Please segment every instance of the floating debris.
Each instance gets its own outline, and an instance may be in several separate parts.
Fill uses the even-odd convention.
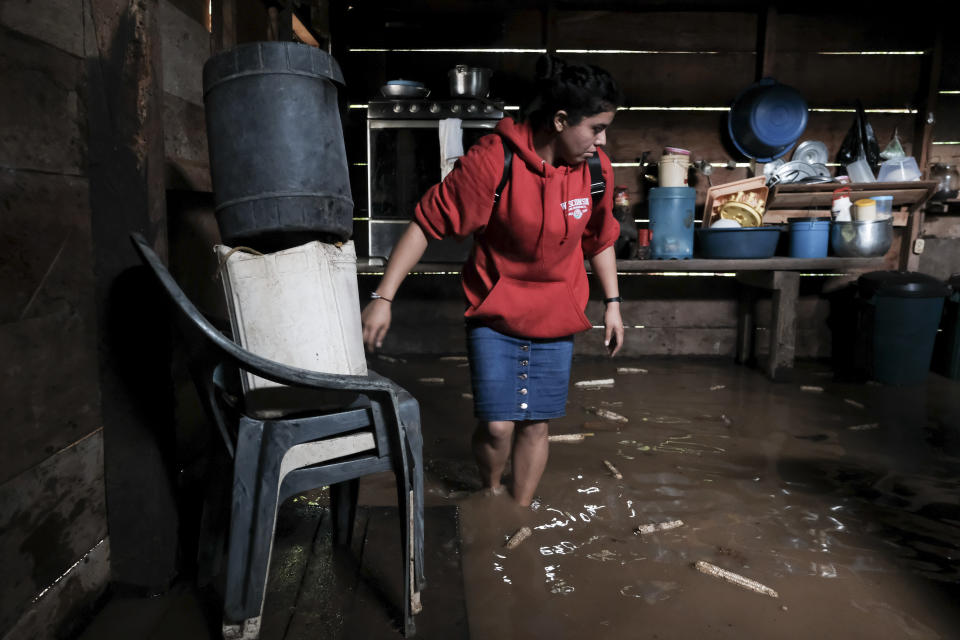
[[[578,388],[609,388],[613,387],[615,382],[611,377],[607,379],[585,380],[576,382],[575,385]]]
[[[721,419],[726,426],[731,426],[733,421],[724,414],[721,414]]]
[[[853,406],[860,409],[864,409],[865,405],[857,401],[852,399],[847,398],[843,401]]]
[[[514,549],[532,535],[532,531],[529,527],[525,526],[520,529],[505,543],[505,547],[510,550]]]
[[[862,431],[875,429],[879,427],[879,423],[867,423],[869,424],[864,424],[848,427],[849,430],[858,431]]]
[[[467,399],[473,399],[473,394],[468,392],[465,392],[461,394],[461,397]]]
[[[418,379],[419,382],[425,384],[441,385],[445,382],[444,378],[440,377],[424,377]]]
[[[624,402],[620,401],[609,401],[603,400],[602,402],[601,400],[601,405],[606,406],[622,406]]]
[[[584,440],[587,437],[595,435],[591,432],[584,432],[586,433],[570,434],[560,434],[548,436],[548,442],[576,442]]]
[[[717,384],[710,387],[710,391],[714,391],[724,389],[726,388],[726,385],[721,384]]]
[[[406,363],[405,359],[392,357],[384,354],[377,354],[378,359],[391,363]]]
[[[824,391],[823,387],[812,385],[804,385],[800,387],[801,391],[819,393]]]
[[[465,362],[468,360],[467,356],[443,356],[439,358],[442,361]]]
[[[627,417],[612,411],[606,409],[595,407],[588,407],[587,411],[607,420],[625,423],[629,421]]]
[[[648,370],[642,368],[628,367],[618,367],[616,371],[619,374],[647,374]]]
[[[619,471],[612,463],[607,460],[603,460],[604,464],[613,476],[615,478],[622,481],[623,477]]]
[[[695,563],[695,568],[702,573],[716,577],[746,589],[775,598],[779,597],[778,593],[772,589],[760,583],[735,573],[725,570],[702,560]]]
[[[684,524],[682,520],[676,520],[660,523],[655,523],[640,525],[635,529],[635,533],[643,535],[644,534],[650,534],[659,531],[664,531],[674,529],[683,526]]]

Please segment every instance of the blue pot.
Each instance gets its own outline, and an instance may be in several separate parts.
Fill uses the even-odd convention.
[[[728,116],[728,132],[735,147],[746,156],[763,163],[770,162],[786,154],[804,132],[808,119],[807,103],[798,91],[771,78],[764,78],[746,89],[733,101]]]

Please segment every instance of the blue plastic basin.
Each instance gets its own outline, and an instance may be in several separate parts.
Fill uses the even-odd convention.
[[[805,130],[808,118],[807,103],[798,91],[771,78],[765,78],[750,86],[738,95],[731,106],[727,122],[729,134],[734,145],[741,153],[760,162],[770,162],[786,154]]]
[[[719,259],[756,259],[772,257],[775,253],[781,229],[776,226],[760,226],[762,227],[703,229],[697,229],[698,252],[701,257]]]

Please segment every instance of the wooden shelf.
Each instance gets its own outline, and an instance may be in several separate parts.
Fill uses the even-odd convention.
[[[938,181],[916,181],[914,182],[857,183],[846,185],[833,182],[816,184],[784,184],[776,185],[771,192],[767,205],[767,210],[790,209],[830,209],[834,190],[847,186],[851,187],[851,200],[886,195],[893,195],[893,207],[913,207],[924,203],[936,192]]]
[[[884,257],[870,258],[801,258],[775,257],[764,259],[705,259],[699,258],[684,260],[617,260],[618,273],[699,272],[709,273],[718,272],[773,271],[826,272],[834,273],[857,272],[886,268]],[[427,274],[459,274],[462,265],[455,263],[418,263],[410,273]],[[381,274],[386,266],[379,260],[359,259],[357,265],[358,274]]]

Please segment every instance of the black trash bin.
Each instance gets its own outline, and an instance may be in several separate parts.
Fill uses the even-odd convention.
[[[945,283],[929,275],[911,272],[878,271],[862,275],[858,280],[858,295],[862,304],[861,328],[864,332],[868,354],[870,375],[874,380],[891,385],[910,385],[924,382],[929,372],[936,338],[945,299],[951,292]]]
[[[960,274],[955,274],[946,282],[951,289],[951,296],[945,301],[940,330],[937,336],[934,355],[934,371],[953,379],[960,379]]]

